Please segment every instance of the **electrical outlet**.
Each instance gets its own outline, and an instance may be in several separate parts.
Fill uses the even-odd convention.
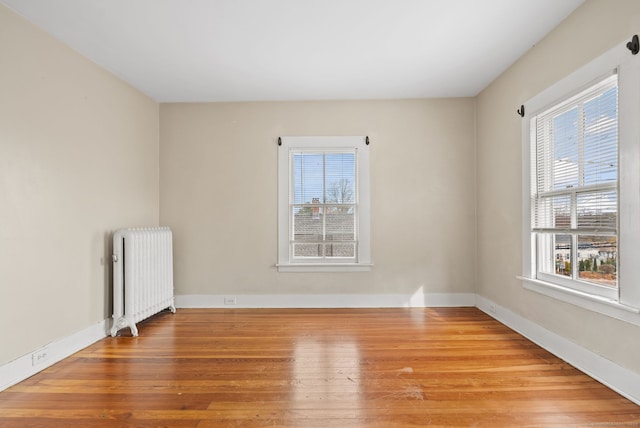
[[[236,297],[224,297],[224,304],[227,305],[236,305],[237,303]]]
[[[41,364],[49,358],[48,348],[42,348],[32,354],[32,366],[36,366]]]
[[[490,304],[489,307],[489,311],[490,313],[495,315],[496,313],[496,308],[494,304]]]

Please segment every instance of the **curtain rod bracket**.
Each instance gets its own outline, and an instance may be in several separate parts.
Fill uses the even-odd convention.
[[[522,117],[526,116],[525,115],[525,109],[524,105],[521,105],[520,109],[517,110],[518,115],[520,115]]]
[[[281,137],[278,137],[278,146],[281,146],[282,144],[282,142]]]
[[[637,34],[633,36],[631,41],[626,44],[626,46],[631,52],[634,56],[640,52],[640,43],[638,35]]]

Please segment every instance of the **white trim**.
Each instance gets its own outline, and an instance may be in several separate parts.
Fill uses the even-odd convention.
[[[622,304],[622,303],[599,296],[579,291],[544,281],[518,276],[517,278],[523,282],[523,287],[528,290],[551,297],[564,302],[626,322],[635,325],[640,326],[640,309]]]
[[[525,318],[481,296],[477,296],[476,307],[503,324],[517,332],[601,383],[637,404],[640,405],[640,374],[625,368],[561,336],[556,334]]]
[[[96,324],[95,324],[65,338],[52,342],[6,364],[0,366],[0,392],[28,378],[62,360],[98,341],[104,338],[108,335],[108,330],[111,320],[106,319]],[[46,348],[47,358],[40,364],[34,365],[32,361],[32,355]]]
[[[316,272],[320,269],[324,272],[361,272],[370,271],[373,265],[361,263],[362,264],[348,263],[324,264],[316,263],[312,264],[297,263],[293,264],[287,264],[283,265],[277,264],[276,266],[279,272]]]
[[[640,127],[638,123],[640,108],[640,58],[636,55],[631,55],[627,52],[626,60],[618,66],[619,78],[619,103],[620,107],[619,116],[619,136],[620,142],[619,155],[620,183],[619,198],[620,202],[618,248],[618,272],[620,288],[619,301],[623,304],[640,308],[640,271],[638,263],[640,259],[640,223],[638,219],[640,212]]]
[[[233,294],[221,295],[175,295],[176,308],[224,308],[228,309],[239,308],[367,308],[390,307],[471,307],[475,306],[475,293],[430,293],[424,294],[419,291],[413,294],[326,294],[238,295]],[[225,305],[225,297],[235,297],[236,305]]]

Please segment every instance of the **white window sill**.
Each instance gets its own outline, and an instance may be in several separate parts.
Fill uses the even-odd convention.
[[[570,289],[544,281],[527,277],[517,276],[519,280],[523,281],[523,287],[528,290],[595,312],[614,318],[636,325],[640,325],[640,309],[625,305],[616,301]]]
[[[300,263],[298,264],[277,264],[276,266],[279,272],[363,272],[370,271],[373,265],[371,264],[352,264],[348,263],[334,264],[306,263],[307,264]]]

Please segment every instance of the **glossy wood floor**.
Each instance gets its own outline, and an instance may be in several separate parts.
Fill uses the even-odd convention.
[[[415,309],[179,310],[175,315],[165,312],[139,325],[140,337],[109,337],[0,394],[0,427],[254,427],[289,426],[294,427],[499,426],[640,426],[640,408],[474,308]]]

